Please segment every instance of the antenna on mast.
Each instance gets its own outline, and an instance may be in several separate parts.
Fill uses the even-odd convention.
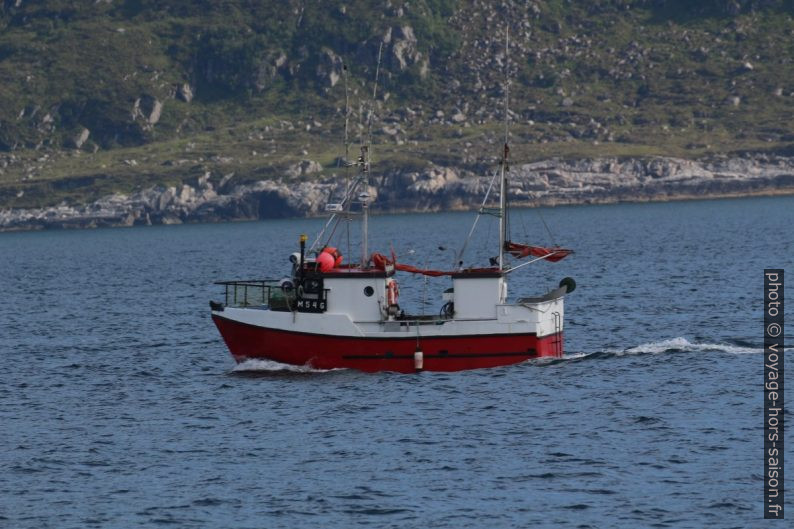
[[[505,27],[505,58],[504,67],[505,75],[504,122],[505,130],[503,155],[501,164],[500,189],[499,241],[498,265],[500,270],[504,270],[504,251],[507,234],[507,205],[506,194],[507,190],[506,181],[506,173],[508,170],[508,164],[509,148],[508,144],[509,136],[509,32],[509,26]]]
[[[347,75],[348,69],[346,64],[343,64],[342,72],[345,92],[345,107],[344,130],[344,147],[345,151],[344,162],[347,166],[349,159],[349,121],[350,109],[349,96],[348,79]]]
[[[509,27],[507,27],[505,34],[505,64],[504,68],[505,74],[505,87],[504,110],[505,114],[504,119],[504,140],[505,146],[507,146],[509,137],[509,87],[510,83],[509,60]]]
[[[377,92],[379,76],[379,71],[381,63],[383,43],[381,40],[379,47],[376,69],[373,90],[372,98],[368,114],[367,131],[367,146],[371,145],[371,138],[372,118],[374,113],[373,109],[376,103]]]
[[[349,127],[350,107],[348,77],[348,69],[346,64],[343,64],[342,72],[345,92],[345,106],[344,129],[344,157],[342,161],[345,166],[345,198],[347,198],[351,188],[351,182],[349,169],[350,165],[349,156],[349,149],[350,145],[349,138]],[[350,231],[350,200],[345,200],[345,208],[346,212],[345,219],[349,222],[345,222],[347,247],[346,246],[347,255],[351,256]]]
[[[372,97],[369,108],[367,123],[367,131],[366,144],[361,145],[361,154],[359,161],[362,176],[365,186],[369,187],[369,174],[371,155],[371,139],[372,119],[376,102],[379,73],[382,55],[383,41],[381,40],[379,48]],[[369,261],[368,246],[368,208],[369,198],[368,189],[366,189],[358,196],[362,206],[362,249],[361,268],[363,269],[367,267]]]

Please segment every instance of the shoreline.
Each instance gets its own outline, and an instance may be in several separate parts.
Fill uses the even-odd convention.
[[[563,205],[633,203],[786,195],[794,194],[794,157],[757,155],[748,157],[716,157],[699,160],[672,158],[633,158],[549,159],[511,166],[508,191],[510,204],[519,207],[550,207]],[[115,193],[103,196],[89,203],[51,205],[37,208],[0,208],[0,231],[22,231],[46,229],[82,229],[99,227],[218,222],[222,221],[326,217],[326,204],[337,202],[346,194],[347,178],[334,174],[320,174],[311,179],[283,176],[279,179],[255,180],[208,173],[170,186],[156,185],[127,194]],[[374,199],[371,208],[381,213],[406,213],[477,210],[493,179],[462,168],[429,164],[422,168],[397,170],[370,177],[368,185],[361,185],[359,191],[365,191]]]
[[[510,201],[513,208],[546,208],[600,205],[638,204],[676,202],[709,201],[749,198],[794,196],[794,186],[780,189],[767,189],[727,192],[704,195],[692,193],[676,193],[664,195],[629,198],[613,197],[595,197],[588,199],[570,200],[558,199],[547,201]],[[78,230],[128,228],[134,227],[191,224],[216,224],[242,222],[253,222],[270,220],[319,219],[324,218],[328,215],[314,214],[298,216],[277,216],[254,218],[224,218],[209,220],[190,220],[183,222],[170,222],[141,224],[120,222],[116,223],[100,217],[75,220],[53,221],[48,225],[37,223],[8,227],[0,226],[0,233],[38,232],[43,231]],[[479,207],[426,208],[400,208],[374,209],[369,212],[371,216],[476,211]]]

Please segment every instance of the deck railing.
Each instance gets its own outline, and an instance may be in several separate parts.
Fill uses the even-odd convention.
[[[216,282],[215,284],[225,286],[225,306],[234,307],[268,307],[274,310],[290,310],[289,305],[294,299],[294,290],[284,289],[278,280],[267,279],[263,280],[241,280]]]

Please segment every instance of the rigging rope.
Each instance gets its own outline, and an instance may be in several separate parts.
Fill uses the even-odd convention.
[[[536,205],[535,209],[545,229],[549,236],[551,242],[554,246],[558,246],[554,236],[545,220],[544,216],[541,212],[536,200],[535,199]]]
[[[495,169],[491,180],[486,192],[480,208],[467,237],[458,255],[456,260],[459,264],[460,268],[462,262],[464,253],[472,237],[486,204],[498,174],[498,170]]]

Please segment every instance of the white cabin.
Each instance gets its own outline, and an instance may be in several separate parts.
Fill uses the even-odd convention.
[[[496,306],[506,303],[507,295],[507,284],[502,274],[493,274],[461,273],[453,276],[453,298],[455,319],[497,319]]]
[[[325,273],[323,276],[327,299],[327,313],[334,314],[346,314],[355,322],[377,322],[383,320],[385,311],[387,278],[390,274],[377,270],[368,271],[349,270],[351,271]]]

